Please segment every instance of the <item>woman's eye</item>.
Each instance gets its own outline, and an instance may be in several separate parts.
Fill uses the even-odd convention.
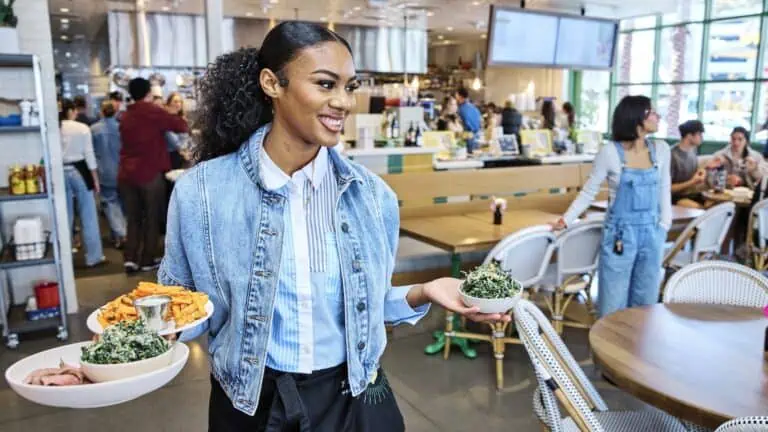
[[[347,85],[346,90],[347,92],[351,93],[359,89],[360,88],[360,84],[358,82],[354,82]]]
[[[318,85],[327,90],[332,90],[335,86],[335,82],[330,80],[321,80],[323,81],[318,81]]]

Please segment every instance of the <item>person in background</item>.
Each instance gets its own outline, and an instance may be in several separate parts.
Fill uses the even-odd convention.
[[[742,186],[754,189],[755,185],[766,171],[767,167],[765,161],[760,153],[750,148],[749,143],[749,138],[750,134],[748,130],[742,127],[735,127],[731,133],[729,145],[714,154],[710,166],[716,168],[721,166],[725,168],[727,175],[727,185],[732,188]]]
[[[122,116],[124,104],[124,99],[123,94],[119,91],[113,91],[108,94],[108,99],[113,105],[115,113],[115,118],[119,121],[121,116]]]
[[[180,334],[183,341],[208,331],[211,379],[208,425],[209,432],[282,431],[343,432],[402,432],[406,426],[380,364],[386,345],[385,323],[414,323],[427,313],[430,302],[479,321],[510,321],[507,314],[482,314],[462,304],[458,291],[460,280],[445,278],[413,286],[393,287],[391,283],[399,233],[398,198],[378,175],[328,149],[337,144],[346,117],[354,110],[357,75],[349,43],[322,24],[285,20],[267,33],[261,49],[245,48],[219,56],[200,79],[198,112],[200,139],[195,141],[195,159],[199,161],[175,186],[168,217],[166,252],[158,273],[159,282],[205,292],[216,307],[213,317],[200,327]]]
[[[86,98],[83,96],[76,96],[74,99],[74,103],[77,114],[76,115],[75,121],[79,122],[89,127],[96,121],[88,115],[88,111]]]
[[[126,235],[126,223],[123,211],[123,206],[118,193],[118,184],[117,179],[121,146],[119,126],[116,116],[116,111],[114,102],[111,98],[101,103],[101,120],[90,127],[93,138],[93,146],[98,165],[98,170],[100,185],[100,194],[102,206],[111,230],[112,239],[116,249],[121,249],[125,243]]]
[[[439,131],[451,131],[457,133],[463,132],[464,129],[458,116],[458,104],[456,100],[453,96],[446,96],[443,101],[441,114],[438,120],[436,129]]]
[[[507,99],[501,113],[501,126],[502,126],[504,135],[515,135],[517,139],[518,145],[520,142],[520,130],[522,126],[523,118],[522,114],[516,109],[511,101]]]
[[[703,140],[704,126],[699,120],[689,120],[679,126],[680,142],[670,149],[670,166],[672,203],[681,206],[691,208],[705,208],[706,201],[701,194],[706,188],[706,169],[699,168],[698,157],[698,150]]]
[[[182,168],[184,160],[180,152],[186,147],[186,143],[188,138],[188,134],[179,134],[168,130],[165,135],[171,165],[171,169],[178,169]],[[179,92],[172,92],[166,100],[165,105],[166,110],[171,114],[181,118],[187,123],[183,107],[184,100]]]
[[[541,110],[541,114],[543,121],[542,128],[552,130],[556,127],[556,115],[555,106],[552,100],[545,100],[542,104]]]
[[[152,103],[160,107],[165,107],[165,102],[162,96],[160,95],[156,95],[152,96]]]
[[[472,134],[472,138],[467,140],[467,153],[472,153],[477,146],[477,138],[482,126],[482,117],[479,109],[469,100],[469,93],[467,89],[462,87],[456,92],[456,98],[458,105],[458,114],[462,122],[465,131]]]
[[[165,201],[166,189],[163,174],[171,169],[165,138],[166,131],[181,133],[189,132],[186,121],[180,117],[169,113],[163,108],[154,104],[149,81],[142,78],[135,78],[129,82],[129,93],[135,102],[128,107],[120,122],[120,134],[122,143],[118,176],[118,188],[126,208],[127,218],[127,237],[124,249],[124,266],[127,273],[133,273],[140,270],[149,272],[158,266],[157,253],[159,237],[159,210]]]
[[[562,107],[562,111],[563,111],[565,118],[562,123],[561,127],[565,128],[569,130],[573,130],[576,126],[576,113],[573,104],[569,102],[565,102]]]
[[[102,246],[94,194],[100,192],[99,179],[97,171],[98,166],[93,147],[91,132],[88,126],[76,121],[77,111],[74,102],[65,98],[62,102],[62,110],[60,114],[60,128],[62,151],[63,170],[67,197],[67,207],[70,233],[74,230],[75,200],[77,201],[77,213],[79,217],[85,250],[85,263],[87,267],[93,267],[105,263]]]
[[[577,198],[571,205],[562,218],[553,224],[555,229],[562,229],[574,222],[590,205],[606,179],[610,190],[609,207],[605,215],[603,237],[599,259],[598,278],[600,289],[598,300],[598,314],[602,317],[624,308],[652,304],[658,301],[662,270],[663,245],[671,224],[671,201],[670,152],[667,144],[651,142],[647,136],[657,131],[659,116],[652,107],[650,99],[644,96],[627,96],[620,101],[613,114],[612,132],[614,143],[602,147],[595,159],[591,175]]]

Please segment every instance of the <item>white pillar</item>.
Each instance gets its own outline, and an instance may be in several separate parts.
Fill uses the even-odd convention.
[[[223,51],[222,31],[223,17],[223,7],[222,0],[205,0],[205,18],[206,28],[207,56],[208,62],[213,62]]]
[[[146,16],[146,0],[137,0],[136,5],[136,29],[139,65],[148,67],[151,66],[151,60],[148,28]]]

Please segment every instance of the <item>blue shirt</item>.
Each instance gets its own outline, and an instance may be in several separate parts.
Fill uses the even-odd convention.
[[[462,121],[466,131],[476,133],[481,130],[482,124],[482,118],[479,109],[473,104],[467,100],[458,107],[458,114]]]
[[[115,117],[102,119],[91,126],[91,130],[93,143],[93,147],[98,166],[99,181],[102,186],[111,187],[117,187],[117,179],[120,157],[121,141],[119,129],[119,124]]]

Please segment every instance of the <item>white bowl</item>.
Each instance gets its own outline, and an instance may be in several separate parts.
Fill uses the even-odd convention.
[[[466,294],[459,287],[459,291],[465,304],[469,307],[478,307],[480,312],[488,314],[497,313],[505,313],[513,308],[522,296],[522,290],[518,292],[515,296],[498,299],[490,299],[474,297]]]
[[[90,381],[97,383],[120,380],[152,372],[159,369],[166,367],[170,364],[173,357],[174,346],[171,346],[168,351],[160,355],[151,358],[127,363],[115,364],[97,364],[80,361],[83,372]]]
[[[61,359],[68,364],[76,365],[80,363],[81,349],[93,342],[80,342],[55,348],[32,355],[18,361],[5,371],[5,378],[11,388],[20,396],[30,401],[41,405],[68,408],[97,408],[119,404],[135,399],[151,392],[165,385],[178,375],[186,363],[189,355],[189,348],[184,344],[177,341],[172,351],[171,363],[166,367],[141,375],[115,381],[81,385],[56,387],[25,384],[24,379],[33,371],[42,368],[57,367]]]

